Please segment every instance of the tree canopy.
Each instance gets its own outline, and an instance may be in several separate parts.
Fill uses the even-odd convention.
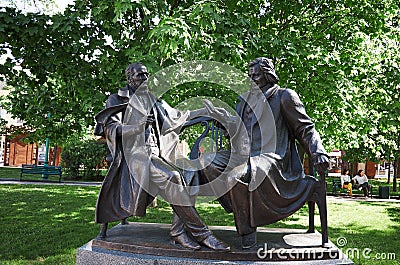
[[[0,53],[4,54],[8,52],[12,54],[0,68],[0,74],[12,88],[6,104],[8,111],[25,122],[26,126],[35,129],[32,137],[39,139],[50,138],[61,143],[67,140],[70,135],[82,133],[93,121],[94,114],[103,108],[106,96],[125,85],[124,69],[131,62],[142,61],[152,73],[176,63],[193,60],[210,60],[225,63],[246,72],[248,62],[259,56],[271,57],[275,62],[281,86],[293,89],[298,92],[323,139],[327,149],[344,149],[360,158],[373,158],[399,152],[400,140],[399,66],[400,52],[399,26],[400,8],[397,0],[376,1],[370,0],[288,0],[223,1],[217,0],[202,1],[180,0],[116,0],[112,1],[96,0],[77,0],[62,12],[50,15],[39,13],[24,13],[12,7],[0,7]],[[235,103],[236,98],[229,88],[216,87],[209,84],[188,84],[165,96],[167,101],[174,105],[184,98],[200,95],[215,96],[231,105]],[[18,71],[13,67],[19,63],[25,71]],[[50,112],[50,118],[44,118]]]

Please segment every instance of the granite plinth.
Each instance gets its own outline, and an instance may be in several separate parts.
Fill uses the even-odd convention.
[[[233,264],[274,264],[284,261],[289,261],[293,264],[352,264],[335,245],[329,242],[330,248],[321,247],[321,236],[318,232],[314,233],[307,233],[303,230],[293,229],[280,229],[258,228],[258,245],[248,250],[241,250],[241,240],[237,233],[235,227],[210,227],[214,235],[231,246],[231,252],[217,252],[204,247],[196,251],[187,250],[170,244],[169,237],[169,231],[170,225],[149,223],[130,223],[126,225],[118,225],[109,230],[105,239],[96,238],[77,250],[77,264],[188,264],[193,265],[202,264],[222,264],[226,265]]]

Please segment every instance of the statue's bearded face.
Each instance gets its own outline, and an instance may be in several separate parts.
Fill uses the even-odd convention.
[[[267,85],[268,82],[259,64],[256,64],[250,67],[249,68],[249,76],[252,81],[259,87],[261,88]]]
[[[131,73],[127,75],[127,79],[129,86],[133,87],[131,88],[136,88],[140,86],[144,81],[148,79],[148,74],[147,70],[145,66],[140,66],[132,69]]]

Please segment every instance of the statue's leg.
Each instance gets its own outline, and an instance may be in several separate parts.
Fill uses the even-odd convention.
[[[186,232],[184,227],[184,223],[182,221],[174,211],[173,216],[173,221],[171,225],[170,233],[171,239],[171,243],[175,245],[179,245],[187,249],[196,250],[200,249],[201,247],[200,245],[188,236]]]
[[[237,231],[242,238],[242,249],[249,249],[257,244],[257,238],[256,227],[252,227],[250,221],[250,211],[249,192],[247,186],[240,182],[238,182],[230,191],[233,212],[234,214],[234,218]]]
[[[213,250],[220,251],[229,251],[230,247],[223,242],[216,238],[202,220],[195,208],[192,206],[183,206],[171,205],[175,213],[177,214],[184,224],[187,231],[195,238],[197,242]]]
[[[185,230],[198,242],[213,250],[222,251],[229,251],[230,247],[223,242],[214,237],[210,230],[203,221],[196,210],[193,205],[193,200],[184,187],[182,178],[178,172],[174,171],[163,161],[158,158],[152,157],[152,164],[150,168],[150,174],[152,183],[158,187],[160,192],[159,193],[165,200],[171,203],[171,207],[184,225]]]
[[[327,215],[327,210],[326,189],[326,185],[325,181],[319,181],[315,192],[316,198],[317,196],[316,202],[318,206],[319,210],[321,226],[322,240],[322,246],[327,246],[328,240],[328,236]]]
[[[221,150],[214,154],[215,156],[210,164],[199,172],[200,179],[200,183],[207,183],[215,181],[215,179],[220,178],[221,174],[225,171],[230,158],[230,150]],[[217,199],[226,212],[230,213],[232,212],[231,199],[229,193],[226,193],[221,196],[219,194]],[[219,193],[214,190],[212,185],[210,185],[210,190],[211,188],[210,194],[215,196]]]
[[[307,233],[314,233],[315,231],[314,219],[315,215],[315,202],[313,201],[308,201],[309,219],[309,227],[307,231]]]
[[[99,237],[103,239],[106,237],[106,233],[108,228],[108,223],[101,223],[100,226],[100,232],[98,236]]]
[[[321,200],[318,206],[320,214],[321,227],[322,233],[322,244],[323,246],[327,244],[328,242],[328,236],[327,217],[327,211],[326,196],[323,196],[323,198],[321,198]]]
[[[234,181],[231,185],[227,179],[226,187],[232,187],[228,193],[219,198],[219,201],[227,212],[233,212],[236,228],[238,233],[241,237],[243,249],[249,249],[257,244],[257,228],[251,226],[250,217],[250,208],[249,193],[247,185],[246,185],[241,182]],[[213,181],[217,177],[225,170],[230,158],[230,151],[219,151],[216,155],[213,161],[209,166],[201,171],[209,182]],[[250,167],[246,175],[246,172],[241,180],[246,179],[250,180]]]
[[[129,221],[128,223],[127,218],[125,218],[121,220],[121,225],[125,225],[129,224]]]

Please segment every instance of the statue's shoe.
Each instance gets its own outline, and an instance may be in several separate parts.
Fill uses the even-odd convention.
[[[181,235],[171,237],[171,244],[180,246],[187,249],[192,250],[198,250],[202,247],[200,245],[189,238],[186,233],[179,234]]]
[[[210,234],[209,236],[199,243],[213,250],[218,251],[230,251],[230,246],[223,242],[217,239],[214,235]]]
[[[249,249],[256,245],[257,243],[257,233],[256,231],[249,234],[245,235],[242,236],[242,249]]]
[[[107,235],[106,234],[108,227],[108,223],[101,223],[100,226],[100,232],[98,236],[98,238],[103,239],[105,239]]]

